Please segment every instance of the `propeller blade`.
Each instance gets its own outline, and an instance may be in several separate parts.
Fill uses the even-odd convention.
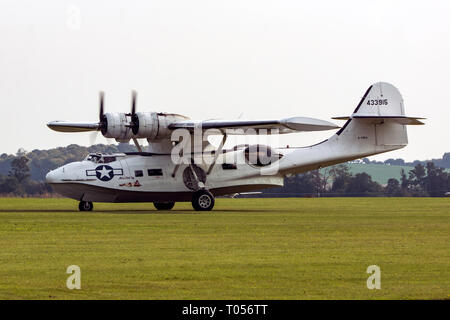
[[[99,124],[98,131],[99,129],[102,133],[102,135],[105,135],[107,133],[107,129],[108,125],[107,118],[104,113],[104,93],[105,92],[101,91],[99,93]]]
[[[131,114],[132,116],[135,115],[136,111],[136,105],[137,93],[134,89],[132,92],[132,103]]]
[[[136,108],[137,92],[134,90],[132,90],[132,99],[131,112],[130,117],[131,115],[130,127],[134,135],[138,134],[139,128],[139,118],[136,114]]]
[[[100,91],[99,96],[99,116],[100,122],[104,116],[104,92],[102,91]]]

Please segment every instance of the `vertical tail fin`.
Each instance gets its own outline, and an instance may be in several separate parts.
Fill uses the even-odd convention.
[[[405,115],[403,99],[397,88],[388,83],[378,82],[369,87],[354,112],[353,116],[387,117],[401,117]]]
[[[345,124],[336,134],[336,138],[344,149],[348,149],[356,153],[373,154],[389,151],[401,148],[408,144],[406,125],[413,124],[424,124],[417,118],[406,117],[405,114],[403,98],[397,88],[388,83],[382,82],[378,82],[369,87],[360,101],[353,113],[350,117],[341,117],[333,119],[348,120]]]
[[[345,124],[335,135],[319,144],[295,151],[290,158],[286,157],[282,166],[282,173],[298,173],[331,165],[386,152],[402,148],[408,144],[406,125],[411,124],[424,124],[417,118],[411,118],[405,116],[403,99],[399,91],[391,84],[380,82],[369,87],[353,113],[350,117],[339,117],[333,119],[348,120]]]

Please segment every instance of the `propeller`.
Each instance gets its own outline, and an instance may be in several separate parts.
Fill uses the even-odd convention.
[[[90,143],[91,145],[95,144],[99,130],[103,136],[106,136],[108,132],[108,117],[105,113],[104,100],[104,92],[100,90],[99,95],[99,122],[82,122],[60,121],[52,121],[46,124],[51,129],[60,132],[93,132],[89,137]],[[131,129],[135,136],[139,131],[139,118],[136,112],[136,107],[137,93],[133,89],[132,94],[131,109],[131,113],[125,114],[131,117],[130,122],[127,126]],[[113,138],[107,138],[108,143],[109,141]]]
[[[99,96],[99,129],[102,133],[104,136],[107,132],[108,123],[107,118],[104,113],[104,92],[102,91],[100,91]]]
[[[131,120],[129,126],[131,129],[134,135],[138,134],[139,128],[139,118],[136,113],[136,107],[137,93],[134,89],[132,92],[131,112],[129,115],[131,116]]]
[[[104,92],[100,90],[99,95],[99,118],[98,129],[89,135],[90,145],[94,145],[96,142],[98,135],[99,130],[104,136],[107,132],[107,128],[108,126],[107,117],[105,116],[104,109]]]

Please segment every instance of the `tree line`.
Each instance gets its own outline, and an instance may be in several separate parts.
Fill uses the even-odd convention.
[[[390,158],[384,161],[372,161],[367,158],[363,158],[361,161],[366,164],[381,164],[390,165],[407,166],[414,167],[419,164],[420,164],[426,167],[427,163],[432,162],[435,166],[450,169],[450,153],[445,153],[441,159],[434,159],[426,161],[424,161],[416,160],[411,162],[407,162],[404,160],[400,158],[396,159]]]
[[[432,162],[428,162],[424,165],[421,163],[416,164],[412,170],[407,173],[401,168],[401,179],[390,178],[385,186],[373,181],[371,176],[364,172],[353,175],[346,164],[342,164],[333,166],[321,171],[316,170],[286,178],[284,187],[265,190],[261,195],[263,197],[284,196],[289,197],[339,197],[344,196],[357,197],[378,196],[401,197],[410,196],[419,197],[440,197],[445,195],[450,189],[450,173],[446,172],[444,168],[438,167]]]
[[[285,187],[264,190],[259,196],[264,197],[294,197],[305,196],[309,197],[326,196],[442,196],[450,190],[450,174],[435,163],[446,163],[450,158],[450,153],[446,153],[442,159],[434,159],[428,162],[416,161],[413,169],[406,173],[402,168],[401,179],[390,178],[385,186],[373,181],[371,176],[364,172],[353,175],[346,164],[337,165],[325,169],[313,171],[285,178]],[[94,145],[90,147],[84,147],[73,144],[68,146],[47,150],[34,150],[30,152],[21,149],[14,155],[0,154],[0,195],[23,196],[52,196],[52,188],[45,183],[45,176],[49,171],[68,163],[82,160],[88,153],[106,153],[133,152],[137,150],[134,145],[120,143],[116,145]],[[407,164],[401,159],[396,159],[396,164],[403,165]],[[373,163],[366,159],[362,160],[366,163]],[[388,160],[390,165],[396,165]]]

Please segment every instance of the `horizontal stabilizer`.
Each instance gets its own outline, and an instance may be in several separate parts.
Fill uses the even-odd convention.
[[[337,120],[341,120],[358,119],[368,123],[379,124],[387,121],[389,122],[393,122],[398,123],[404,125],[424,125],[424,124],[421,120],[425,120],[425,118],[412,117],[400,116],[372,116],[354,115],[356,116],[348,117],[334,117],[331,119]]]

